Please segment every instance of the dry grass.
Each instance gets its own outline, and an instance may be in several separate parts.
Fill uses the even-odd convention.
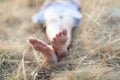
[[[84,16],[81,24],[79,28],[75,30],[73,35],[74,37],[74,42],[73,46],[70,50],[68,56],[64,58],[58,63],[50,66],[48,65],[43,64],[44,60],[44,57],[38,52],[37,52],[33,49],[32,49],[27,41],[28,37],[33,36],[34,36],[42,40],[46,40],[46,42],[48,42],[44,33],[44,31],[38,24],[34,24],[34,26],[31,22],[30,19],[33,14],[39,10],[40,5],[45,0],[0,0],[0,8],[1,6],[0,13],[0,46],[1,44],[0,51],[0,80],[120,80],[120,76],[119,78],[120,72],[120,27],[119,23],[120,19],[120,1],[118,0],[82,0],[83,7],[82,8],[82,12]]]

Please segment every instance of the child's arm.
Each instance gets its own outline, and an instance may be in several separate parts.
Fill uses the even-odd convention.
[[[50,3],[54,0],[45,0],[45,1],[41,7],[41,9],[47,8],[46,7],[50,4],[52,4]]]

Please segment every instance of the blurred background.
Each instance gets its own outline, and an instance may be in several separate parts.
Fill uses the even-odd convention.
[[[63,80],[116,80],[120,80],[120,26],[120,0],[81,0],[82,6],[82,10],[83,18],[81,23],[78,28],[74,30],[73,38],[73,44],[69,51],[69,55],[61,60],[62,61],[58,63],[50,66],[43,63],[44,61],[44,57],[38,52],[33,49],[27,41],[30,36],[33,36],[43,40],[48,43],[46,36],[44,33],[45,32],[43,28],[38,24],[34,24],[31,22],[31,18],[35,13],[39,11],[42,4],[43,4],[44,0],[0,0],[0,80]]]

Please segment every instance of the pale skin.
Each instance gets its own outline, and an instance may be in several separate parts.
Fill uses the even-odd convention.
[[[66,56],[68,53],[68,47],[69,47],[71,43],[71,39],[72,31],[75,25],[75,21],[74,18],[70,17],[63,17],[62,19],[53,11],[55,10],[50,10],[44,15],[46,26],[46,34],[48,39],[51,44],[52,45],[49,45],[46,43],[38,39],[34,38],[33,37],[29,38],[29,42],[30,42],[34,49],[40,52],[44,55],[45,58],[47,63],[54,63],[58,62],[61,58]],[[52,0],[47,0],[44,5],[45,8],[45,5],[49,5]],[[76,1],[78,0],[74,0],[72,1]],[[48,13],[50,14],[47,14]]]

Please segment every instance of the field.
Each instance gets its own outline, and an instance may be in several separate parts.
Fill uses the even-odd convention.
[[[44,64],[44,57],[38,52],[33,49],[28,42],[28,37],[32,36],[36,37],[48,43],[46,36],[44,33],[44,29],[38,24],[33,24],[31,21],[31,16],[37,12],[38,12],[41,5],[44,1],[45,0],[0,0],[0,80],[120,80],[120,0],[81,0],[82,4],[82,10],[83,18],[81,22],[81,25],[73,31],[73,42],[72,46],[69,51],[69,55],[61,60],[60,62],[53,65],[50,65]]]

